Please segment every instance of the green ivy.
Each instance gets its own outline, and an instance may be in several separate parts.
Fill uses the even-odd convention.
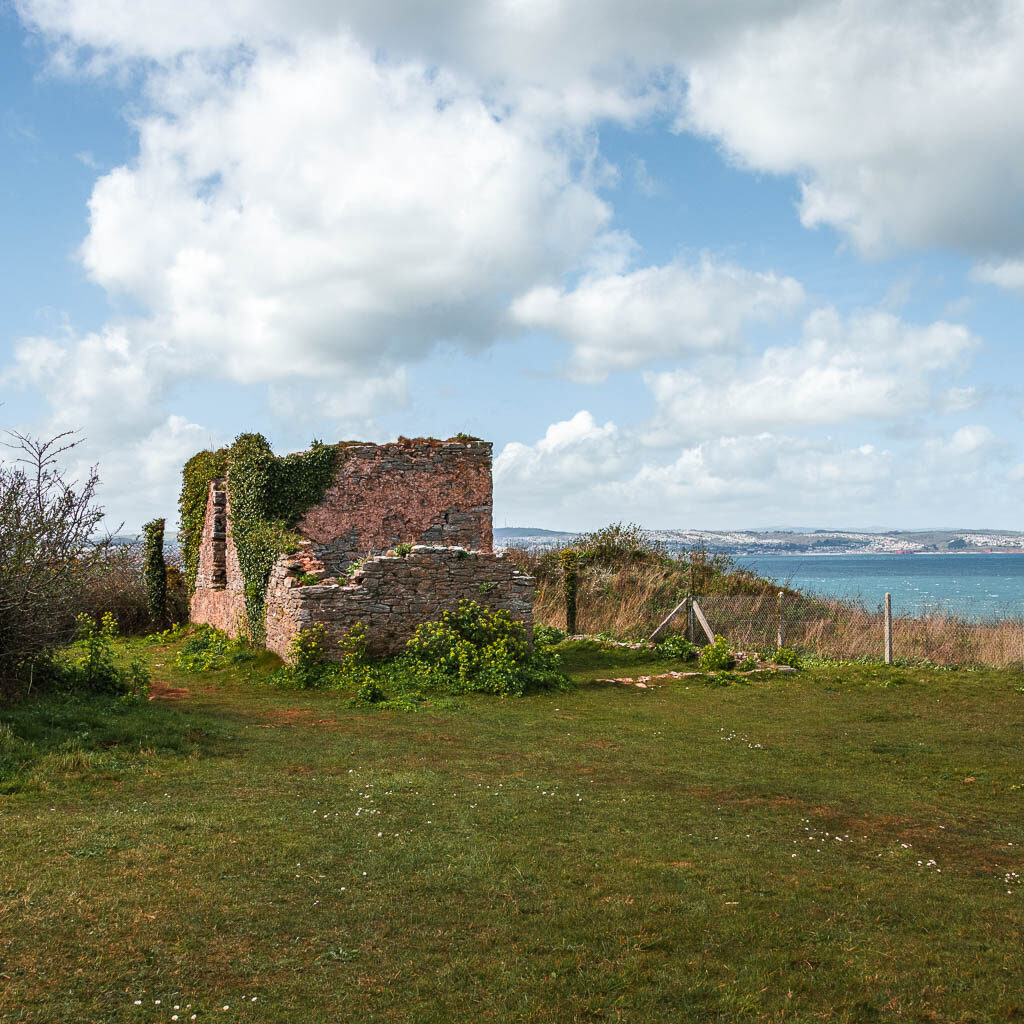
[[[226,474],[228,466],[228,448],[223,448],[216,451],[200,451],[187,461],[183,470],[183,481],[179,501],[179,538],[187,588],[189,596],[194,592],[198,568],[200,544],[207,506],[209,486],[212,480],[222,477]]]
[[[156,629],[162,629],[166,622],[167,571],[163,553],[165,521],[162,517],[146,523],[142,528],[145,538],[143,572],[151,625]]]
[[[230,447],[214,452],[200,452],[186,463],[180,502],[182,549],[190,595],[195,589],[200,542],[210,481],[226,475],[234,541],[245,586],[246,614],[251,635],[261,639],[264,629],[264,598],[270,571],[280,552],[294,552],[300,539],[292,530],[308,509],[321,501],[336,472],[341,446],[328,446],[314,439],[309,450],[280,458],[274,455],[266,438],[259,434],[240,434]]]

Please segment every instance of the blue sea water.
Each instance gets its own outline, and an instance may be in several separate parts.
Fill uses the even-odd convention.
[[[870,610],[881,606],[886,592],[891,592],[894,613],[914,615],[932,611],[948,611],[976,620],[1010,617],[1024,617],[1024,555],[971,553],[944,555],[849,554],[837,555],[765,555],[735,556],[737,565],[808,593],[860,599]]]

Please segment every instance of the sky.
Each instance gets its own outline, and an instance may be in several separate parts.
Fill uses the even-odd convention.
[[[0,428],[42,435],[77,431],[72,478],[97,464],[109,523],[131,532],[156,515],[175,523],[181,464],[196,451],[259,430],[281,454],[322,441],[472,434],[494,442],[495,525],[577,530],[623,520],[654,528],[1024,528],[1024,355],[1020,343],[1024,272],[1024,1],[1014,0],[445,0],[0,0]]]

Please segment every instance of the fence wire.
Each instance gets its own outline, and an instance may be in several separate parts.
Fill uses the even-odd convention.
[[[880,660],[884,657],[885,619],[883,608],[872,610],[860,604],[832,598],[786,593],[780,602],[777,589],[742,594],[714,593],[697,596],[698,603],[714,633],[724,635],[734,649],[761,653],[770,652],[780,645],[795,649],[806,655],[833,660]],[[1003,667],[1024,665],[1024,618],[1019,616],[979,622],[955,614],[937,612],[916,616],[894,615],[892,619],[892,644],[894,662],[925,662],[948,667],[990,666]],[[698,625],[696,641],[704,642],[703,632]],[[679,621],[673,628],[681,630],[685,622]]]

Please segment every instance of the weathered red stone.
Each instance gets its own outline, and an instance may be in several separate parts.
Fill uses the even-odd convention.
[[[436,619],[444,609],[455,609],[461,599],[472,599],[491,609],[504,609],[528,627],[532,626],[533,581],[492,552],[491,443],[478,441],[403,441],[387,445],[351,444],[342,450],[338,470],[322,501],[307,512],[295,529],[305,540],[298,553],[281,555],[272,570],[265,598],[267,646],[285,657],[296,631],[323,622],[331,639],[338,639],[358,621],[367,628],[371,652],[383,655],[397,652],[421,622]],[[210,487],[191,611],[193,622],[204,622],[235,636],[246,629],[244,583],[232,535],[230,509],[223,481],[214,481]],[[383,556],[399,544],[421,545],[406,558]],[[369,559],[349,580],[345,573],[360,557]],[[299,576],[317,575],[318,585],[300,586]]]

